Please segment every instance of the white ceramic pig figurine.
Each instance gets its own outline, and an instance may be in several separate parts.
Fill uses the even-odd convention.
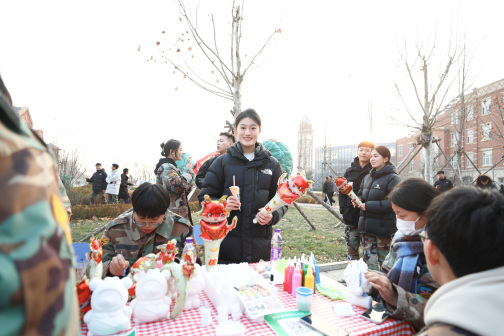
[[[360,306],[364,308],[370,308],[371,306],[372,298],[366,294],[370,290],[370,285],[364,275],[364,272],[368,272],[368,268],[365,262],[361,259],[357,261],[354,260],[349,262],[344,272],[344,276],[347,286],[346,301],[352,304]]]
[[[166,296],[168,287],[168,281],[172,274],[167,270],[160,272],[160,269],[149,269],[146,273],[142,271],[135,274],[134,278],[136,282],[136,298],[131,302],[130,306],[133,311],[134,319],[135,323],[143,323],[155,321],[163,319],[169,316],[171,300]]]
[[[85,314],[83,320],[87,325],[89,330],[87,336],[98,336],[114,334],[132,327],[130,321],[132,312],[131,308],[127,306],[128,294],[128,290],[132,285],[132,280],[128,278],[119,279],[118,277],[108,277],[103,280],[100,278],[93,278],[88,286],[92,292],[91,301],[91,310]]]
[[[195,268],[194,273],[188,283],[188,293],[186,301],[184,306],[184,310],[190,310],[188,309],[198,308],[200,305],[199,292],[203,290],[205,286],[205,279],[203,273],[202,275],[202,270],[198,264],[194,264]]]

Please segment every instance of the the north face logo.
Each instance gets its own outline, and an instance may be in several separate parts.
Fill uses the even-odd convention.
[[[264,174],[271,175],[272,175],[272,170],[270,169],[264,169],[260,171]]]
[[[377,185],[373,188],[377,189],[381,189],[379,185],[380,184],[375,184]]]

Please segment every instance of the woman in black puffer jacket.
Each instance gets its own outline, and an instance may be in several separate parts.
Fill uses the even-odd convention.
[[[236,118],[234,132],[238,141],[228,149],[227,153],[216,158],[209,169],[203,183],[203,187],[198,197],[201,203],[205,195],[209,195],[212,199],[218,199],[223,195],[228,195],[227,209],[231,212],[229,220],[236,216],[238,220],[235,228],[231,230],[221,244],[219,254],[219,263],[224,264],[245,262],[252,263],[257,262],[262,259],[266,261],[270,260],[272,225],[276,224],[288,210],[285,206],[270,214],[258,213],[276,193],[278,180],[282,173],[279,162],[256,140],[261,130],[261,119],[254,110],[250,109],[240,113]],[[233,185],[233,176],[240,189],[240,199],[231,195],[229,187]],[[258,214],[258,224],[253,224],[253,219]]]
[[[391,202],[386,197],[400,181],[395,168],[390,161],[391,154],[387,147],[383,146],[379,146],[372,150],[370,162],[373,167],[364,180],[358,194],[364,203],[358,207],[361,209],[358,227],[361,237],[363,249],[364,259],[370,270],[379,270],[390,249],[390,242],[397,229],[396,226],[396,217],[392,209]]]

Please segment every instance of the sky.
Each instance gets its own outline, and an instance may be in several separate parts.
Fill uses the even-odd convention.
[[[217,138],[227,120],[231,120],[232,102],[203,91],[179,74],[173,74],[173,66],[161,63],[160,49],[178,62],[184,56],[201,75],[211,81],[217,80],[210,64],[190,41],[174,43],[186,30],[175,1],[3,1],[1,5],[3,14],[0,26],[0,72],[16,106],[28,106],[36,129],[44,130],[45,140],[69,151],[78,149],[88,175],[94,171],[94,163],[101,162],[108,171],[113,162],[121,167],[147,167],[152,170],[160,157],[160,143],[172,138],[182,141],[184,150],[197,159],[214,150]],[[275,139],[288,145],[293,155],[297,158],[297,132],[303,116],[307,115],[313,125],[315,146],[352,144],[371,139],[377,143],[393,141],[410,133],[410,129],[391,124],[390,117],[404,117],[404,107],[394,88],[397,83],[411,111],[418,116],[419,108],[399,55],[406,50],[412,58],[417,44],[427,48],[437,41],[429,72],[434,79],[445,66],[448,47],[464,40],[471,58],[470,81],[472,87],[479,87],[504,78],[501,56],[503,3],[498,1],[344,1],[254,0],[245,2],[241,52],[245,64],[261,47],[272,32],[280,28],[256,63],[257,67],[245,77],[242,89],[243,109],[254,108],[262,117],[262,129],[259,140]],[[221,54],[228,54],[229,28],[231,1],[188,1],[192,12],[198,6],[198,22],[202,35],[213,44],[208,14],[212,13],[216,21],[216,34]],[[369,117],[370,109],[373,119],[371,135]],[[418,68],[414,68],[415,76],[422,75]],[[457,81],[455,73],[448,79]],[[173,53],[180,46],[183,52]]]

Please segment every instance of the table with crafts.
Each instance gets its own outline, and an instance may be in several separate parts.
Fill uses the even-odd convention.
[[[378,325],[363,319],[360,315],[365,309],[357,306],[351,306],[357,315],[349,317],[338,317],[333,310],[332,303],[337,302],[317,293],[313,297],[311,311],[337,326],[347,331],[349,335],[412,335],[414,331],[409,323],[391,318]],[[201,291],[199,295],[201,302],[200,306],[207,305],[211,307],[212,323],[209,327],[200,327],[201,316],[198,308],[183,311],[175,320],[167,319],[159,321],[135,325],[132,321],[132,326],[136,327],[136,335],[215,335],[215,331],[218,325],[217,310],[212,304],[205,292]],[[246,335],[275,335],[275,332],[264,322],[254,322],[248,318],[244,313],[239,321],[246,329]],[[282,285],[277,285],[278,293],[279,298],[286,310],[296,310],[296,299],[291,295],[284,291]],[[341,291],[346,292],[345,286],[322,275],[322,282],[327,283]],[[82,335],[86,336],[88,329],[84,322],[81,326]]]

